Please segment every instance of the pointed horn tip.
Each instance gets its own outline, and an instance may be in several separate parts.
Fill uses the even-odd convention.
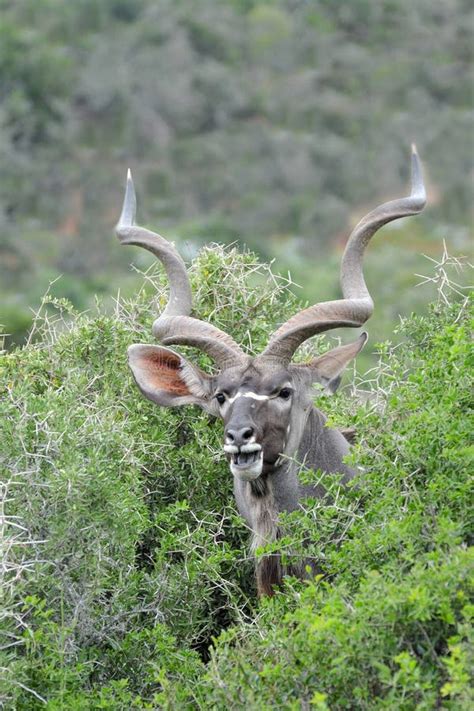
[[[125,191],[125,200],[127,195],[131,195],[135,200],[135,188],[131,170],[128,167],[127,172]]]
[[[132,173],[130,168],[127,169],[126,188],[126,192],[127,192],[131,191],[134,196],[135,194],[135,188],[133,180]]]
[[[418,198],[418,205],[417,212],[420,212],[425,207],[427,199],[426,189],[423,178],[421,162],[415,143],[412,143],[412,148],[411,183],[411,196]]]

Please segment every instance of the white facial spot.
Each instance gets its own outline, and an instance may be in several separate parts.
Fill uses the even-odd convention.
[[[236,453],[240,450],[239,449],[236,445],[230,444],[225,444],[223,448],[226,453],[231,453],[229,454]]]
[[[255,442],[250,442],[246,444],[245,444],[240,447],[240,452],[246,453],[251,452],[259,451],[262,449],[261,445]]]

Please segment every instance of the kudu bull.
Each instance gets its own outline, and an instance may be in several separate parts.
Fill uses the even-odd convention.
[[[341,474],[343,484],[353,478],[354,472],[343,461],[350,448],[347,440],[339,431],[326,427],[324,415],[312,404],[312,385],[317,382],[333,392],[339,384],[342,371],[364,346],[368,335],[363,332],[355,342],[338,347],[304,364],[291,364],[292,356],[304,341],[326,330],[342,327],[357,328],[366,322],[373,312],[373,302],[364,280],[362,265],[364,251],[373,234],[385,224],[399,218],[419,213],[425,205],[426,197],[418,156],[413,146],[410,196],[382,204],[363,218],[352,231],[343,255],[340,279],[344,299],[316,304],[299,312],[278,328],[261,355],[249,357],[230,336],[218,328],[191,316],[192,300],[189,280],[184,262],[172,244],[159,235],[135,225],[136,199],[132,179],[129,171],[122,212],[116,230],[120,243],[145,247],[161,261],[167,273],[170,289],[168,305],[153,325],[153,334],[162,345],[132,344],[128,352],[130,366],[141,393],[158,405],[170,407],[195,404],[224,420],[224,450],[230,465],[238,509],[252,530],[252,550],[275,540],[279,534],[278,513],[297,509],[305,497],[323,497],[325,493],[320,486],[302,485],[297,476],[302,462],[305,468]],[[279,584],[285,571],[277,554],[260,557],[256,566],[258,594],[272,594],[274,586]],[[165,347],[171,344],[194,346],[206,353],[217,363],[217,375],[207,374],[176,352]],[[303,565],[299,569],[292,567],[291,572],[302,575]]]

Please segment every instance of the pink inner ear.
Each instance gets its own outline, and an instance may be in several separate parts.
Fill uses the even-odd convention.
[[[161,351],[155,348],[146,353],[140,360],[140,366],[146,374],[146,380],[154,389],[166,391],[178,396],[182,396],[191,395],[180,374],[181,366],[181,361],[179,357],[165,350]]]

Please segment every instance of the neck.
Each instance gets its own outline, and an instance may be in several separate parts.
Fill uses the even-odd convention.
[[[340,431],[326,426],[327,417],[314,406],[309,413],[304,431],[297,450],[295,466],[299,469],[303,467],[307,469],[320,470],[326,473],[339,473],[343,475],[342,482],[345,483],[352,478],[354,473],[343,461],[344,457],[349,453],[350,449],[349,443]]]
[[[290,511],[298,508],[301,495],[322,497],[325,493],[323,487],[301,487],[298,475],[302,469],[342,474],[342,484],[353,478],[354,472],[342,460],[349,452],[350,448],[346,439],[339,431],[326,426],[326,417],[317,409],[313,407],[308,413],[304,430],[294,453],[290,451],[280,458],[281,463],[270,472],[261,476],[257,479],[244,485],[246,497],[250,505],[258,500],[260,507],[263,499],[277,511]]]
[[[302,435],[293,452],[291,450],[281,457],[281,464],[273,469],[266,477],[261,477],[252,483],[251,494],[256,497],[265,495],[267,488],[267,480],[272,483],[273,495],[278,510],[293,510],[299,506],[299,500],[303,494],[320,497],[324,496],[324,491],[321,487],[309,492],[299,484],[299,473],[302,469],[342,474],[342,482],[345,483],[353,477],[354,473],[343,461],[344,457],[349,453],[350,447],[347,440],[339,431],[326,426],[326,418],[317,408],[313,407],[309,411]]]
[[[342,462],[343,458],[349,451],[348,442],[339,431],[325,427],[326,419],[318,409],[312,408],[309,412],[303,432],[294,454],[287,453],[281,464],[268,473],[251,482],[235,482],[235,493],[239,511],[247,520],[252,530],[252,552],[278,539],[280,532],[278,521],[278,514],[283,511],[291,511],[300,507],[300,498],[307,497],[321,498],[326,494],[322,486],[301,486],[298,476],[301,468],[342,473],[344,483],[353,477],[353,472]],[[258,559],[256,569],[259,594],[272,594],[273,586],[281,583],[282,576],[285,572],[279,554],[269,554]]]

